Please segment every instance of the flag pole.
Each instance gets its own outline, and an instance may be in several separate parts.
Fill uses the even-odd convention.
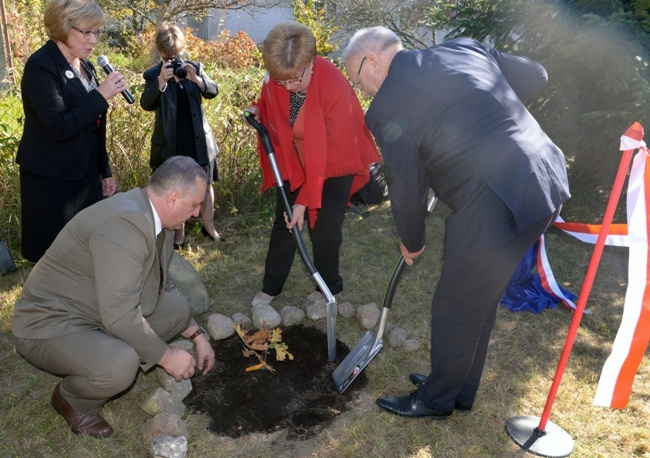
[[[619,166],[602,224],[576,307],[554,378],[541,418],[526,415],[511,417],[506,423],[506,430],[509,436],[523,449],[538,455],[548,457],[567,457],[573,452],[573,441],[569,434],[560,427],[547,421],[561,381],[593,283],[596,274],[610,226],[612,222],[633,154],[634,149],[624,150]],[[636,122],[627,129],[624,135],[638,140],[643,139],[643,128],[640,123]]]

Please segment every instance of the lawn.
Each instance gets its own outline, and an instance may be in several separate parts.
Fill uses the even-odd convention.
[[[405,353],[386,345],[364,371],[369,381],[352,406],[321,433],[311,438],[289,438],[282,430],[272,434],[252,434],[240,438],[220,437],[207,431],[208,418],[188,411],[185,418],[190,433],[188,457],[361,457],[501,457],[526,455],[506,434],[505,421],[516,415],[541,416],[573,315],[562,306],[539,314],[500,309],[479,394],[471,415],[454,414],[448,421],[437,422],[426,419],[405,419],[386,413],[373,403],[377,397],[408,393],[412,388],[408,380],[409,371],[429,371],[429,306],[441,263],[443,220],[449,210],[439,203],[429,220],[427,250],[403,275],[389,317],[390,324],[402,327],[423,345],[416,353]],[[630,403],[623,411],[592,406],[599,375],[620,324],[627,281],[627,249],[606,247],[586,308],[592,313],[584,316],[549,419],[567,431],[574,440],[574,457],[650,457],[650,367],[648,353],[637,375]],[[133,389],[104,406],[103,413],[116,430],[110,439],[99,440],[73,435],[49,404],[51,393],[59,378],[31,366],[14,351],[10,326],[13,304],[31,267],[19,261],[19,270],[0,278],[0,448],[3,456],[20,457],[147,457],[149,447],[143,443],[139,428],[150,417],[138,406],[157,385],[152,374],[140,374]],[[181,254],[196,267],[211,297],[210,312],[231,315],[237,311],[251,315],[250,301],[260,287],[270,224],[268,217],[249,218],[243,215],[217,221],[217,230],[228,239],[226,243],[212,243],[200,235],[198,222],[189,222],[187,247]],[[372,302],[379,304],[398,256],[398,240],[388,203],[369,208],[369,217],[348,214],[345,220],[341,267],[346,287],[339,300],[356,306]],[[557,280],[578,295],[594,248],[553,228],[547,236],[548,254]],[[278,311],[285,305],[300,305],[314,287],[298,257],[282,295],[272,303]],[[337,337],[351,349],[365,333],[352,318],[337,317]],[[304,322],[325,331],[325,320]],[[200,323],[207,321],[207,314],[199,317]]]

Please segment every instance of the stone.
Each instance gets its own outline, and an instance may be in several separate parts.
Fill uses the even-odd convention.
[[[305,298],[304,305],[306,307],[317,304],[321,304],[321,302],[324,306],[325,302],[326,302],[324,296],[318,291],[314,291],[311,293]]]
[[[265,325],[271,329],[272,329],[280,325],[282,319],[280,315],[272,306],[268,305],[258,305],[253,307],[253,321],[254,327],[260,329]]]
[[[187,427],[180,415],[169,413],[160,413],[151,418],[144,423],[141,429],[145,444],[150,445],[157,436],[161,435],[165,435],[173,437],[183,437],[187,438],[189,434]]]
[[[141,408],[151,415],[155,415],[166,412],[179,415],[183,415],[185,411],[185,406],[181,401],[174,399],[170,393],[162,388],[156,388],[142,404]]]
[[[181,337],[181,338],[175,340],[168,345],[172,348],[174,348],[181,349],[190,352],[194,350],[194,346],[193,342],[192,342],[187,339]]]
[[[159,435],[154,438],[149,451],[154,458],[185,458],[187,455],[187,439],[183,436],[175,438],[167,435]]]
[[[234,322],[231,318],[221,314],[211,314],[208,318],[206,329],[211,337],[215,340],[220,340],[225,339],[232,336],[235,332],[234,326]]]
[[[403,342],[403,343],[401,347],[402,350],[407,353],[411,353],[416,351],[420,349],[420,345],[421,346],[419,341],[415,339],[408,339]]]
[[[356,314],[357,321],[361,328],[369,330],[373,329],[377,323],[380,313],[378,306],[374,302],[367,304],[361,305],[357,307]]]
[[[355,316],[356,312],[355,308],[352,304],[348,302],[343,302],[345,303],[337,304],[338,309],[338,313],[343,317],[348,318]]]
[[[168,392],[175,401],[181,401],[187,397],[192,391],[192,384],[190,379],[183,379],[179,382],[178,382],[162,368],[158,367],[153,371],[162,389]]]
[[[182,297],[186,299],[190,305],[192,316],[196,316],[204,313],[208,310],[210,302],[208,293],[198,273],[190,263],[181,256],[178,252],[174,251],[168,271],[168,278],[174,283]]]
[[[312,320],[317,320],[325,318],[327,315],[326,301],[322,294],[318,291],[314,291],[305,298],[304,305],[306,316]]]
[[[249,330],[253,328],[253,323],[251,319],[246,315],[240,312],[236,312],[232,317],[233,322],[238,325],[239,325],[245,330]]]
[[[282,320],[282,326],[291,326],[300,322],[304,319],[306,313],[299,308],[294,306],[286,306],[281,309],[280,313]]]
[[[392,347],[401,347],[408,336],[408,334],[406,330],[400,327],[396,327],[389,333],[388,338],[389,342]]]

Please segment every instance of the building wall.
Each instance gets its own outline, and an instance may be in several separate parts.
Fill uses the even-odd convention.
[[[277,6],[267,9],[254,11],[246,10],[233,10],[229,11],[219,10],[212,10],[213,17],[205,18],[202,22],[197,22],[193,20],[188,20],[188,26],[196,29],[196,35],[201,38],[208,40],[216,38],[222,30],[229,30],[233,36],[240,30],[246,32],[255,43],[261,43],[272,28],[278,23],[293,20],[295,20],[290,6]]]

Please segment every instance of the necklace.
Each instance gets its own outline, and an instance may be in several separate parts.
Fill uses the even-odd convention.
[[[294,92],[295,95],[301,99],[304,99],[306,96],[307,95],[306,92]]]

